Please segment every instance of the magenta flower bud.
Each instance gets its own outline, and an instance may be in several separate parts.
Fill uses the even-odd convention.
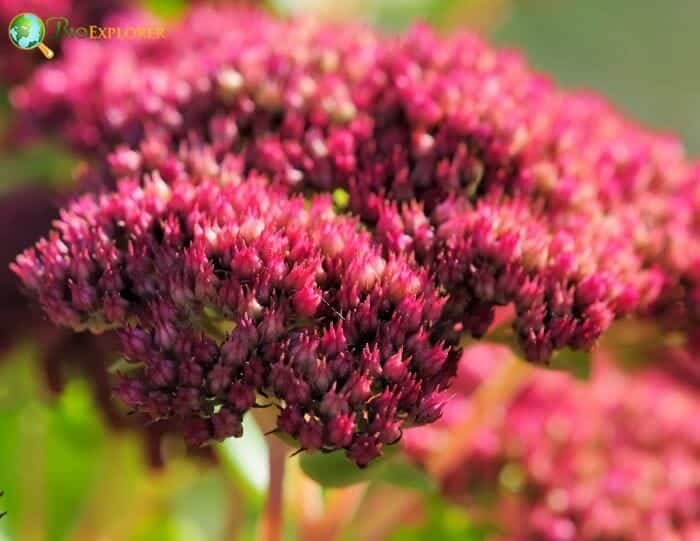
[[[212,394],[216,395],[223,391],[229,384],[232,380],[232,369],[227,365],[220,362],[212,367],[207,377],[208,389]]]
[[[604,298],[608,291],[608,285],[606,280],[600,275],[593,275],[582,281],[577,287],[576,292],[576,301],[582,305],[589,305],[599,300]]]
[[[231,264],[240,273],[243,278],[249,278],[259,272],[262,266],[262,262],[257,254],[251,249],[247,248],[243,248],[234,255]]]
[[[569,289],[565,289],[564,284],[556,284],[550,295],[549,303],[551,311],[555,314],[564,316],[570,313],[574,305],[573,292]]]
[[[377,345],[373,344],[371,347],[368,343],[364,348],[361,354],[361,369],[370,376],[375,377],[381,375],[382,371],[381,361],[380,363],[381,356]],[[420,332],[416,334],[420,334]]]
[[[303,404],[309,402],[311,393],[310,388],[310,384],[300,378],[295,377],[291,381],[289,386],[280,393],[280,396],[283,397],[286,402],[293,405],[296,404]]]
[[[161,359],[156,358],[147,362],[146,367],[146,376],[151,384],[158,387],[167,387],[174,383],[176,376],[176,366],[174,362],[169,360]]]
[[[255,392],[250,386],[235,382],[230,385],[227,396],[227,402],[232,406],[235,411],[242,412],[248,411],[255,403]]]
[[[351,405],[356,407],[366,402],[370,397],[372,393],[371,386],[372,381],[368,375],[363,374],[351,376],[347,384],[346,383],[349,393],[348,399]]]
[[[199,412],[201,405],[201,395],[198,389],[190,387],[179,387],[176,392],[175,396],[172,400],[172,407],[175,414],[181,417],[185,417]]]
[[[448,360],[449,352],[443,345],[439,344],[425,349],[417,349],[414,357],[414,361],[420,373],[427,377],[434,376],[440,373]]]
[[[243,321],[233,330],[228,338],[221,347],[221,357],[223,362],[235,368],[240,367],[247,360],[249,353],[258,341],[258,331],[250,319],[245,315]]]
[[[378,315],[369,303],[363,302],[356,311],[356,329],[359,334],[370,334],[376,331],[379,325]]]
[[[184,385],[195,387],[199,387],[203,381],[204,373],[202,366],[197,363],[192,357],[186,361],[180,363],[179,368],[179,382]]]
[[[386,420],[383,425],[379,431],[379,441],[384,444],[391,445],[389,444],[394,444],[400,440],[402,435],[401,429],[402,421],[392,421]]]
[[[325,418],[330,419],[348,411],[348,403],[346,398],[336,392],[335,389],[332,389],[326,393],[321,402],[319,409],[320,414]]]
[[[524,336],[521,346],[527,358],[539,363],[544,363],[551,357],[553,346],[552,339],[548,331],[543,328],[537,330],[531,329],[524,331]],[[583,349],[587,347],[588,343],[575,339],[573,342],[578,348]]]
[[[591,325],[592,327],[600,329],[599,334],[611,324],[614,318],[614,313],[607,303],[603,302],[597,302],[590,305],[585,309],[584,314],[585,321]]]
[[[163,349],[168,349],[173,346],[177,337],[177,330],[173,322],[160,320],[154,330],[154,335],[156,343]]]
[[[446,401],[446,397],[440,392],[433,391],[425,396],[418,405],[417,422],[419,424],[428,424],[433,422],[441,416],[444,405]]]
[[[422,303],[417,300],[410,297],[408,297],[402,300],[397,308],[397,312],[402,318],[403,327],[410,332],[416,331],[420,326],[423,319],[423,313],[424,307]]]
[[[44,270],[36,254],[32,253],[27,253],[18,255],[16,260],[10,267],[20,279],[26,288],[30,291],[34,292],[39,291]]]
[[[313,390],[318,393],[325,393],[330,387],[333,380],[333,376],[327,363],[322,359],[316,359],[312,361],[305,373],[306,379],[312,383],[310,383]]]
[[[615,306],[618,312],[625,314],[633,310],[638,305],[640,297],[639,292],[634,286],[625,286],[622,292],[614,299]]]
[[[474,337],[479,338],[483,337],[488,331],[494,320],[495,313],[492,305],[488,303],[474,303],[469,305],[465,312],[462,323],[465,329],[467,329]]]
[[[260,336],[263,341],[270,342],[274,342],[282,336],[285,331],[283,320],[283,315],[280,311],[274,310],[269,310],[265,312],[259,327]]]
[[[128,302],[122,298],[118,293],[109,293],[104,297],[103,315],[107,324],[118,324],[120,325],[124,323],[126,318],[128,307]]]
[[[301,448],[307,450],[311,451],[320,449],[323,441],[322,434],[322,426],[320,422],[312,418],[301,424],[299,431],[298,437]]]
[[[350,447],[347,452],[348,457],[360,467],[364,467],[369,464],[372,460],[381,455],[381,445],[373,437],[368,434],[363,434],[355,438],[354,442]]]
[[[138,409],[154,420],[166,419],[172,415],[174,411],[173,405],[173,401],[170,395],[160,391],[149,391],[144,402]]]
[[[81,282],[69,284],[71,295],[72,304],[81,311],[91,311],[97,301],[97,291],[89,285],[81,281]]]
[[[342,414],[335,416],[328,421],[325,426],[326,433],[325,440],[332,446],[338,448],[344,448],[351,444],[355,430],[355,413],[351,414]]]
[[[559,348],[563,347],[567,344],[573,343],[574,337],[577,331],[577,323],[573,317],[566,314],[565,316],[552,318],[550,322],[552,344],[554,348]]]
[[[408,366],[410,359],[404,360],[402,352],[401,350],[386,360],[383,366],[383,375],[390,383],[401,383],[408,374]]]
[[[150,358],[154,353],[154,345],[150,334],[142,329],[131,327],[127,327],[120,333],[121,345],[122,349],[127,357],[134,361],[141,361]]]
[[[115,392],[126,405],[130,407],[136,407],[141,406],[147,401],[147,387],[144,382],[136,380],[124,380],[115,387]]]
[[[225,407],[223,407],[211,417],[211,423],[213,430],[213,437],[218,440],[223,440],[229,437],[241,437],[243,434],[243,428],[240,415],[232,411]]]
[[[327,357],[332,358],[336,356],[347,348],[347,345],[343,328],[339,323],[335,326],[329,327],[320,339],[320,349],[324,352]]]
[[[127,147],[121,146],[116,148],[114,152],[106,157],[112,173],[116,177],[124,177],[138,174],[140,170],[142,161],[140,153],[132,150]]]
[[[183,433],[186,443],[193,447],[200,447],[209,441],[213,435],[212,432],[212,428],[209,420],[198,418],[190,418],[185,421],[183,429]]]
[[[308,286],[299,290],[293,296],[293,300],[296,311],[303,317],[313,317],[321,301],[321,294],[312,287]]]
[[[277,426],[281,432],[285,432],[295,437],[297,436],[302,424],[304,421],[303,415],[299,408],[293,406],[284,408],[281,410],[277,419]]]
[[[315,363],[317,356],[318,341],[307,335],[299,335],[294,337],[293,341],[290,346],[290,358],[295,368],[298,372],[306,374]]]

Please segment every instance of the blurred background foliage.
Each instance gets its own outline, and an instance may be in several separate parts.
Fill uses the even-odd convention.
[[[169,458],[164,468],[154,472],[147,466],[139,437],[126,431],[113,433],[106,427],[85,381],[71,379],[61,397],[50,397],[45,389],[32,342],[24,341],[0,361],[0,491],[0,510],[9,512],[0,522],[0,541],[190,541],[253,539],[266,485],[266,449],[261,435],[250,422],[245,439],[228,442],[216,449],[221,469],[205,461],[187,459],[175,441],[165,452]],[[282,13],[312,12],[330,20],[365,20],[394,33],[421,18],[445,33],[460,28],[477,28],[500,44],[522,50],[536,68],[549,73],[563,85],[596,89],[643,123],[681,135],[691,155],[700,149],[700,72],[697,68],[698,40],[695,26],[700,18],[700,2],[694,0],[404,0],[270,0],[267,7]],[[29,148],[13,149],[10,131],[11,114],[5,90],[0,98],[0,136],[6,149],[0,153],[0,193],[16,182],[68,183],[78,162],[56,141],[45,140]],[[393,541],[426,539],[467,541],[482,539],[488,531],[471,523],[460,510],[451,508],[428,494],[424,515],[388,534]],[[175,17],[187,6],[184,0],[146,0],[146,7],[164,17]],[[298,472],[289,476],[287,490],[305,498],[303,476]],[[316,496],[330,505],[335,495],[328,491]],[[300,538],[291,524],[286,530],[286,539]],[[351,519],[347,532],[358,532]]]

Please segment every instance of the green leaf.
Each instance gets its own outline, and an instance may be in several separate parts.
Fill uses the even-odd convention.
[[[398,446],[394,445],[385,449],[384,454],[376,459],[364,468],[360,468],[349,460],[343,451],[336,451],[329,453],[303,453],[300,458],[300,465],[305,474],[321,485],[328,488],[336,488],[369,481],[379,481],[424,492],[432,492],[436,487],[427,474],[412,464],[403,456],[399,452]]]
[[[70,182],[77,164],[77,158],[59,142],[48,139],[43,139],[33,144],[22,148],[11,153],[0,152],[0,168],[3,172],[3,179],[0,183],[0,194],[16,186],[20,183],[38,183],[46,185],[57,186],[65,185]]]
[[[309,477],[324,487],[333,488],[343,487],[371,480],[382,467],[384,461],[388,459],[386,455],[376,459],[365,468],[360,468],[348,460],[343,451],[336,451],[329,453],[315,453],[305,452],[301,454],[299,462],[302,471]]]
[[[91,489],[97,480],[102,462],[105,439],[104,428],[96,405],[86,382],[82,380],[72,380],[68,384],[56,404],[51,407],[44,446],[47,459],[45,475],[47,506],[47,539],[66,539],[86,505]]]
[[[173,19],[178,17],[185,11],[187,4],[185,0],[145,0],[144,2],[146,9],[158,16],[165,19]]]
[[[226,507],[227,485],[228,481],[215,470],[203,472],[203,473],[191,483],[174,492],[170,499],[169,516],[177,518],[179,528],[184,534],[183,539],[193,540],[197,539],[222,539],[229,511]]]
[[[436,491],[437,487],[434,480],[422,469],[412,463],[404,455],[399,455],[394,458],[387,461],[382,469],[377,474],[376,479],[386,483],[405,488],[417,490],[424,493],[432,493]]]
[[[590,352],[572,350],[568,348],[564,348],[553,355],[550,364],[550,369],[563,371],[568,373],[577,379],[582,380],[587,380],[590,378],[591,364],[591,356]]]
[[[421,541],[427,539],[438,539],[442,541],[484,541],[493,537],[497,530],[492,525],[476,522],[470,518],[464,508],[446,502],[436,494],[426,499],[426,508],[427,514],[425,522],[419,526],[405,527],[395,530],[389,539],[391,541]]]

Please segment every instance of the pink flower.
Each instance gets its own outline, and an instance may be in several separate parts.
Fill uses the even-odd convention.
[[[624,374],[600,361],[592,381],[584,385],[564,375],[539,371],[508,401],[503,416],[482,427],[463,452],[463,460],[439,481],[446,496],[470,506],[479,506],[480,495],[491,494],[496,517],[506,539],[513,541],[535,539],[547,541],[572,540],[693,538],[697,533],[700,493],[700,470],[697,459],[700,448],[700,437],[696,426],[700,403],[694,389],[658,371]],[[453,388],[461,394],[446,406],[442,420],[433,425],[408,431],[403,441],[404,450],[420,463],[444,448],[453,430],[471,411],[470,393],[508,356],[501,347],[477,346],[465,350]]]
[[[361,467],[401,436],[401,427],[433,421],[439,416],[442,393],[452,377],[458,352],[443,341],[447,337],[440,323],[442,299],[426,273],[399,256],[385,257],[353,218],[335,216],[328,197],[315,198],[308,207],[302,198],[288,198],[283,191],[269,187],[264,179],[254,176],[241,183],[175,181],[169,186],[156,174],[142,183],[123,179],[115,192],[82,196],[63,212],[50,236],[17,258],[13,268],[55,323],[78,329],[118,329],[125,353],[136,366],[117,387],[117,393],[129,406],[157,420],[178,419],[189,442],[198,445],[209,439],[242,435],[241,416],[259,400],[270,401],[281,409],[279,427],[298,439],[302,449],[344,449]],[[323,241],[328,237],[341,240],[340,246]]]
[[[515,51],[495,50],[470,33],[442,39],[420,25],[401,37],[385,37],[359,25],[316,25],[301,20],[279,21],[255,10],[196,8],[161,41],[120,43],[119,48],[72,41],[63,61],[44,66],[28,84],[15,90],[12,101],[29,124],[36,122],[45,129],[56,127],[79,148],[103,158],[86,177],[108,186],[123,174],[134,178],[157,169],[168,184],[186,178],[198,182],[217,177],[238,181],[254,169],[291,191],[346,189],[351,210],[369,225],[379,224],[386,252],[413,253],[451,294],[453,314],[476,336],[486,333],[494,306],[514,302],[517,311],[516,330],[528,359],[545,362],[553,350],[565,346],[588,349],[615,318],[631,313],[659,316],[678,330],[699,326],[700,253],[700,196],[697,167],[685,158],[678,140],[649,132],[631,123],[594,95],[562,92],[540,74],[533,72]],[[316,292],[304,289],[297,297],[299,311],[313,313]],[[75,290],[76,298],[90,304],[89,291]],[[365,267],[361,280],[372,280],[372,269]]]

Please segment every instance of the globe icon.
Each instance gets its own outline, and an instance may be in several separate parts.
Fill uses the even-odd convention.
[[[45,35],[45,27],[41,18],[32,13],[22,13],[17,15],[11,20],[8,31],[10,40],[17,48],[24,50],[30,50],[38,47],[47,58],[53,57],[53,53],[43,42]]]

